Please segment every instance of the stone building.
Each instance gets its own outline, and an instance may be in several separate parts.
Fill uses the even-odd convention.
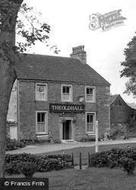
[[[47,139],[51,138],[55,141],[60,141],[73,140],[78,141],[84,138],[92,138],[95,134],[95,121],[98,120],[99,124],[99,137],[104,133],[106,129],[110,127],[109,105],[108,101],[110,93],[110,84],[100,75],[86,63],[86,53],[83,46],[74,47],[71,57],[64,57],[40,55],[35,54],[23,56],[21,61],[16,66],[17,80],[15,84],[16,90],[16,100],[14,104],[16,116],[17,128],[16,139],[28,139],[32,138]]]
[[[133,113],[133,109],[125,102],[119,94],[115,95],[110,96],[110,122],[111,126],[113,125],[125,123],[129,123],[128,122]]]
[[[110,126],[112,133],[116,134],[116,138],[125,137],[126,138],[132,137],[136,137],[136,110],[129,106],[123,99],[119,94],[115,95],[110,96]]]

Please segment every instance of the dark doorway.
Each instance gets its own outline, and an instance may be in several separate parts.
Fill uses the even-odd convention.
[[[62,139],[64,140],[68,140],[72,139],[72,131],[71,120],[67,120],[63,121],[62,131],[63,129],[62,134]]]

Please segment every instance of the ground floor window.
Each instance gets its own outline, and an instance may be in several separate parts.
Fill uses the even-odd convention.
[[[47,132],[47,112],[43,111],[37,111],[36,114],[36,133],[39,134],[46,134]]]
[[[90,112],[87,112],[86,115],[86,132],[89,133],[94,133],[95,131],[95,125],[96,117],[96,113],[92,112],[94,113]]]

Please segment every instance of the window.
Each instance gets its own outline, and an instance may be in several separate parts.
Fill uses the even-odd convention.
[[[86,102],[95,102],[95,87],[91,87],[87,86],[89,87],[85,87],[85,96]]]
[[[36,100],[39,101],[47,101],[47,84],[43,83],[37,83],[36,86]]]
[[[38,111],[40,112],[36,112],[36,134],[47,134],[47,112],[46,112]]]
[[[96,114],[94,113],[86,113],[86,132],[89,133],[93,133],[95,132],[94,128],[95,130],[95,126]]]
[[[72,100],[72,85],[62,85],[61,90],[61,100],[64,102],[71,102]]]

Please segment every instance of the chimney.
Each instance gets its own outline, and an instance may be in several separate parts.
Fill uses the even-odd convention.
[[[86,52],[84,50],[84,46],[76,46],[78,47],[73,47],[72,50],[73,51],[71,55],[69,55],[73,58],[79,59],[83,64],[86,64]]]

